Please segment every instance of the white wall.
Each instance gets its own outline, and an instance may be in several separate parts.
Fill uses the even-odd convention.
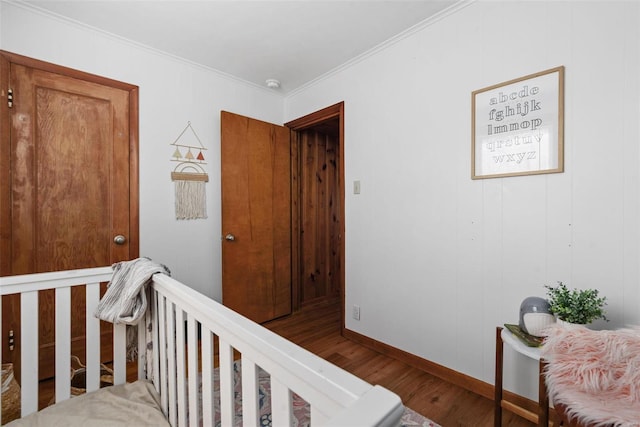
[[[140,255],[149,257],[170,267],[174,277],[217,300],[221,299],[220,192],[220,128],[219,119],[221,109],[276,123],[282,123],[283,99],[281,95],[121,39],[16,4],[0,2],[0,48],[4,50],[115,79],[139,86],[140,100]],[[177,221],[174,214],[174,186],[169,176],[176,163],[170,162],[173,151],[170,145],[190,121],[202,143],[209,149],[204,153],[210,180],[206,187],[208,219]]]
[[[285,121],[345,100],[346,276],[347,328],[487,382],[493,383],[495,326],[518,321],[519,303],[529,295],[545,296],[543,285],[563,281],[571,287],[598,287],[609,300],[609,327],[640,323],[639,228],[640,4],[636,2],[476,2],[425,25],[422,29],[290,95],[285,101]],[[565,65],[565,173],[479,180],[470,180],[471,91],[561,65]],[[537,398],[536,363],[505,352],[505,386],[532,399]],[[361,321],[350,319],[350,306],[361,306]],[[361,195],[351,195],[352,181],[361,180]]]

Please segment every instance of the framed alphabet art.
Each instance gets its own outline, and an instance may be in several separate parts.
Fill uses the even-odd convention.
[[[472,92],[472,179],[492,178],[499,177],[564,172],[563,140],[564,104],[564,67],[560,66],[552,69],[540,72]]]

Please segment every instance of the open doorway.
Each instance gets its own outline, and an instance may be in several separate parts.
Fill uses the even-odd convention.
[[[221,112],[222,272],[223,304],[257,322],[262,323],[286,315],[303,307],[323,303],[335,303],[344,312],[344,179],[343,104],[339,103],[281,126],[228,112]],[[343,315],[340,328],[344,328]]]
[[[344,328],[344,149],[343,120],[344,104],[339,103],[285,124],[292,130],[292,272],[293,290],[292,295],[294,311],[306,306],[322,303],[332,303],[339,304],[341,308],[341,328]]]

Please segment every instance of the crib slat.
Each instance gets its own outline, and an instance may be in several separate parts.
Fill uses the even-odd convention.
[[[56,288],[55,293],[55,395],[56,402],[60,402],[69,399],[70,395],[70,363],[71,317],[71,295],[69,286],[64,288]]]
[[[219,356],[220,364],[219,368],[220,390],[220,400],[221,426],[233,426],[235,414],[234,395],[234,377],[233,354],[233,348],[225,341],[219,337]]]
[[[159,345],[159,360],[160,364],[159,371],[159,376],[156,381],[159,385],[160,389],[161,405],[162,410],[166,417],[168,413],[168,404],[167,381],[168,377],[167,366],[167,358],[166,335],[160,332],[158,341]],[[166,298],[159,296],[157,303],[158,317],[159,324],[166,324]]]
[[[138,325],[138,353],[137,380],[145,379],[146,366],[147,360],[147,351],[146,342],[150,339],[149,332],[147,327],[151,322],[151,316],[150,314],[151,310],[147,310],[144,317],[140,321]]]
[[[212,335],[211,331],[202,326],[201,333],[202,363],[202,408],[203,426],[213,426],[215,422],[214,416],[215,412],[214,401],[213,362],[213,355],[214,353]]]
[[[23,292],[21,295],[21,333],[22,343],[21,364],[22,368],[21,375],[21,413],[23,417],[37,411],[38,407],[38,317],[39,310],[38,292],[33,290],[32,292]]]
[[[162,380],[159,376],[159,368],[160,364],[159,347],[157,344],[159,341],[159,335],[163,332],[157,327],[152,330],[152,342],[153,344],[151,360],[147,362],[147,369],[151,372],[151,376],[154,380],[154,386],[157,392],[160,393],[160,381]],[[153,325],[159,325],[159,316],[157,308],[160,303],[161,298],[159,294],[153,292],[151,296],[151,303],[154,308],[153,313]]]
[[[187,426],[186,390],[185,380],[186,376],[185,361],[185,335],[184,331],[185,317],[184,311],[180,307],[176,306],[176,365],[177,385],[178,417],[178,427]]]
[[[126,330],[127,326],[124,324],[113,324],[114,356],[113,366],[114,374],[114,385],[124,384],[126,381],[126,340]]]
[[[271,389],[272,393],[271,397],[272,401],[272,426],[288,426],[292,425],[293,417],[293,412],[291,394],[290,390],[276,378],[271,377]]]
[[[188,383],[189,423],[190,427],[197,427],[199,418],[198,407],[198,352],[197,329],[197,324],[192,314],[187,315],[187,341],[188,349],[187,353],[188,357]]]
[[[93,315],[98,305],[100,296],[100,282],[86,284],[85,294],[86,292],[86,317],[85,321],[86,325],[86,387],[88,392],[96,390],[100,387],[100,320]]]
[[[172,426],[177,426],[177,407],[176,384],[177,372],[176,368],[177,364],[176,360],[175,317],[175,310],[173,304],[167,300],[166,315],[167,313],[167,322],[165,326],[165,331],[167,339],[168,350],[168,387],[169,421]]]
[[[243,356],[242,359],[242,373],[241,377],[242,381],[242,411],[243,427],[259,427],[259,399],[258,368],[254,362],[247,357]]]

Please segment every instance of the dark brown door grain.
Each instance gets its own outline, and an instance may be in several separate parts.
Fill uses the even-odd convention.
[[[300,207],[299,212],[301,231],[299,235],[300,261],[300,304],[316,303],[320,299],[339,297],[341,272],[340,257],[341,210],[339,164],[339,141],[337,120],[333,120],[320,126],[299,131],[297,135],[300,162],[298,175],[300,188],[299,201]]]
[[[223,111],[221,118],[222,243],[222,278],[223,304],[257,322],[263,322],[291,313],[291,231],[290,136],[288,128]]]

